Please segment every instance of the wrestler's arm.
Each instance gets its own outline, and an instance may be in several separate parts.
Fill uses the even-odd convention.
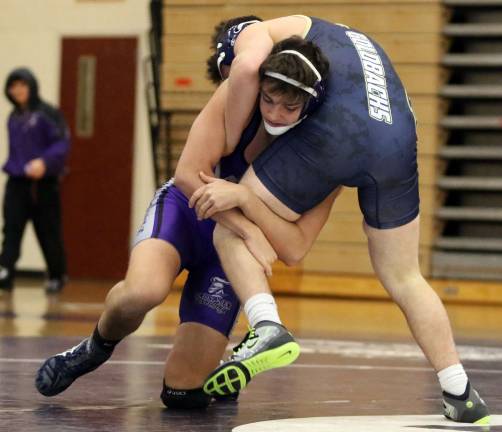
[[[204,184],[199,177],[200,171],[213,173],[213,169],[224,155],[232,152],[225,145],[225,134],[223,124],[223,112],[225,103],[227,83],[223,83],[215,92],[209,101],[197,117],[192,125],[184,148],[179,160],[175,173],[175,185],[189,198],[194,191]],[[220,213],[215,219],[242,238],[247,238],[252,227],[250,222],[237,208],[229,211]]]
[[[245,28],[237,39],[234,50],[236,55],[232,63],[228,80],[228,97],[226,102],[225,115],[226,142],[229,147],[236,147],[242,132],[250,120],[259,91],[259,80],[258,71],[261,64],[268,56],[273,46],[273,41],[265,24],[260,22],[251,25]]]
[[[187,197],[191,196],[195,190],[204,184],[199,177],[199,171],[213,173],[213,169],[224,155],[234,151],[225,146],[225,134],[223,120],[226,97],[226,85],[224,82],[216,91],[194,122],[190,130],[188,138],[178,163],[175,173],[175,184]],[[232,231],[245,241],[251,252],[262,266],[267,274],[271,274],[271,263],[276,259],[276,255],[272,248],[259,228],[242,214],[241,210],[235,208],[215,215],[213,219]]]
[[[267,206],[258,196],[249,189],[243,202],[241,209],[246,217],[256,224],[263,232],[276,252],[280,260],[289,265],[295,265],[299,263],[311,248],[313,244],[327,220],[335,200],[341,191],[341,188],[337,188],[319,204],[310,210],[306,212],[295,222],[290,222],[283,219],[271,210]]]
[[[226,96],[227,85],[225,82],[218,87],[208,102],[196,118],[191,126],[187,140],[178,162],[175,173],[175,185],[189,198],[194,191],[202,185],[199,175],[199,170],[206,170],[212,173],[214,168],[222,157],[227,153],[225,143],[223,120],[224,105]]]
[[[296,265],[310,249],[327,219],[334,201],[342,188],[336,189],[322,202],[293,221],[289,221],[281,217],[267,206],[252,188],[252,185],[236,184],[220,179],[213,178],[201,173],[201,178],[207,184],[193,193],[189,203],[189,207],[194,207],[198,217],[202,219],[212,217],[231,208],[239,207],[249,219],[257,225],[263,232],[281,260],[288,265]]]

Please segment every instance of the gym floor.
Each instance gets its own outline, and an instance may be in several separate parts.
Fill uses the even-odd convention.
[[[275,431],[329,431],[333,432],[450,430],[457,431],[502,431],[502,354],[502,305],[446,304],[463,362],[473,383],[489,406],[493,415],[490,428],[449,422],[441,416],[441,393],[434,373],[413,341],[401,312],[393,303],[383,300],[361,300],[342,298],[283,296],[277,298],[283,321],[298,339],[303,353],[294,365],[259,375],[241,394],[237,403],[213,403],[207,410],[183,412],[164,409],[160,399],[163,365],[178,322],[179,291],[173,293],[165,303],[148,315],[140,329],[118,346],[111,360],[94,372],[81,378],[62,394],[52,398],[42,397],[34,387],[34,373],[45,358],[74,346],[92,331],[103,307],[103,300],[112,283],[72,281],[60,295],[46,296],[39,280],[19,280],[13,293],[0,293],[0,431],[40,432],[45,431],[175,431],[179,432],[218,431],[252,432]],[[241,318],[231,342],[238,343],[246,331],[245,318]]]

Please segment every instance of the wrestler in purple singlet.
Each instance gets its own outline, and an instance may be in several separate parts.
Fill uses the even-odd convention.
[[[135,238],[135,244],[149,238],[157,238],[167,241],[175,247],[181,258],[181,270],[187,269],[189,274],[183,290],[179,313],[181,322],[197,322],[210,327],[228,336],[234,326],[240,307],[239,301],[225,275],[213,244],[213,231],[216,223],[210,219],[199,221],[194,209],[189,208],[187,197],[176,187],[172,178],[157,191],[146,213],[145,219]],[[221,159],[215,172],[219,172],[219,177],[238,182],[250,164],[245,160],[244,152],[256,133],[261,121],[261,115],[258,108],[250,123],[243,133],[240,142],[233,153]]]

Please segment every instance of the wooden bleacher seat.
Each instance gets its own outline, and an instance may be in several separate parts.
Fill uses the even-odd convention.
[[[495,207],[451,207],[445,206],[438,209],[436,214],[439,218],[453,220],[466,220],[479,221],[502,222],[502,209]]]
[[[449,98],[472,98],[485,99],[502,98],[502,85],[446,85],[441,88],[440,93],[441,96]]]
[[[442,189],[457,190],[470,190],[493,191],[502,191],[502,178],[492,177],[480,177],[458,176],[443,176],[438,179],[437,185]]]
[[[443,57],[442,62],[443,66],[456,67],[470,67],[472,68],[481,67],[485,68],[490,67],[502,67],[502,54],[477,54],[447,54]]]
[[[440,122],[441,126],[447,129],[502,129],[502,116],[485,116],[480,115],[476,116],[445,116]]]
[[[469,146],[467,145],[465,146],[445,146],[441,148],[438,154],[441,157],[447,159],[485,159],[487,160],[502,159],[502,144],[500,147],[492,146],[483,146],[473,145]]]

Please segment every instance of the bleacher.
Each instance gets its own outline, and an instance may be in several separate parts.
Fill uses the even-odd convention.
[[[443,200],[444,192],[436,186],[447,164],[439,155],[447,136],[440,123],[448,104],[439,95],[449,76],[441,64],[448,44],[441,32],[450,18],[450,11],[437,0],[368,0],[364,1],[318,0],[307,3],[297,0],[248,1],[240,0],[228,1],[164,0],[163,21],[162,109],[170,113],[169,135],[172,170],[182,149],[192,121],[208,99],[215,87],[205,78],[205,60],[210,55],[209,42],[213,28],[222,19],[240,15],[255,14],[265,19],[292,14],[310,15],[345,24],[368,33],[385,48],[405,84],[419,122],[419,159],[421,198],[421,227],[420,256],[423,273],[428,276],[431,271],[431,255],[433,247],[442,227],[437,211]],[[302,270],[309,271],[372,274],[365,237],[361,227],[362,218],[357,202],[357,192],[353,189],[345,189],[335,204],[334,210],[319,238],[301,266]]]

